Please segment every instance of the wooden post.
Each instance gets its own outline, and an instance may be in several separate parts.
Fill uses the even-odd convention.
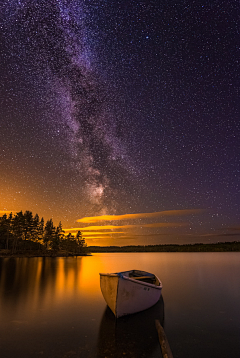
[[[163,358],[173,358],[173,357],[168,341],[165,333],[163,328],[160,323],[159,320],[155,320],[155,323],[158,334],[159,340],[161,346],[161,350],[162,352]]]

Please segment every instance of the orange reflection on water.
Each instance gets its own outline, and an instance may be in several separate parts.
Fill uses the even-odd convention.
[[[215,277],[220,275],[225,287],[229,285],[227,292],[231,289],[238,292],[239,288],[238,281],[231,282],[228,277],[230,272],[234,272],[237,278],[239,263],[239,254],[191,253],[141,253],[129,253],[123,254],[119,253],[111,254],[96,254],[87,257],[55,258],[13,258],[0,260],[0,318],[7,314],[12,316],[17,315],[29,317],[42,312],[60,309],[62,313],[72,305],[76,307],[87,307],[88,303],[92,305],[94,301],[104,302],[100,289],[99,272],[115,272],[133,269],[142,269],[146,271],[155,273],[163,283],[163,293],[166,300],[173,307],[184,306],[188,296],[195,305],[200,305],[207,295],[206,286],[213,288],[217,292],[222,289]],[[178,298],[175,303],[176,294]]]
[[[99,272],[102,272],[104,265],[103,261],[101,256],[94,255],[94,257],[85,257],[82,259],[83,261],[82,269],[80,273],[80,285],[79,289],[82,290],[83,294],[86,294],[90,296],[98,293],[100,289],[100,285]]]
[[[99,292],[99,276],[96,272],[96,267],[92,262],[91,257],[75,258],[69,258],[17,258],[5,259],[1,261],[0,282],[0,306],[4,307],[8,306],[10,311],[11,305],[14,306],[14,311],[23,312],[36,311],[40,309],[44,309],[53,308],[57,306],[62,305],[68,300],[75,301],[84,296],[89,298]]]
[[[74,261],[75,266],[73,269],[72,265],[67,265],[67,262],[63,259],[59,259],[57,271],[57,273],[55,285],[55,292],[57,296],[68,295],[75,289],[76,290],[78,286],[78,273],[80,269],[80,266],[79,261]]]
[[[13,258],[0,260],[0,315],[17,313],[27,316],[35,314],[41,310],[54,310],[58,308],[65,312],[67,306],[74,305],[79,306],[79,302],[92,303],[95,299],[104,302],[101,294],[99,280],[99,272],[115,272],[133,269],[142,269],[156,274],[163,283],[163,293],[169,303],[176,307],[177,305],[174,301],[177,293],[178,303],[184,306],[187,296],[192,298],[192,302],[200,302],[207,293],[205,289],[206,283],[218,290],[218,285],[215,278],[220,273],[225,285],[230,282],[227,278],[228,272],[234,268],[234,259],[239,259],[238,255],[231,255],[226,253],[219,255],[208,253],[181,253],[152,253],[148,254],[130,253],[125,254],[115,253],[111,254],[96,254],[86,257],[54,258]],[[237,285],[234,281],[231,285]]]

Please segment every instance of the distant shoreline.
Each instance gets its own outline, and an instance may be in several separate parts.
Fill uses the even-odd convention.
[[[22,252],[11,253],[10,250],[0,250],[0,258],[19,258],[42,257],[48,257],[50,258],[63,257],[90,256],[94,253],[107,253],[136,252],[240,252],[240,241],[235,241],[233,242],[223,242],[208,244],[199,243],[193,244],[173,244],[151,245],[114,246],[88,246],[88,252],[76,254],[77,253],[55,252],[49,250],[46,252],[39,252],[30,250],[25,252],[21,251]]]
[[[88,250],[92,253],[122,252],[240,252],[240,241],[236,241],[232,242],[223,242],[208,244],[199,243],[193,244],[170,244],[154,245],[118,246],[88,246]]]

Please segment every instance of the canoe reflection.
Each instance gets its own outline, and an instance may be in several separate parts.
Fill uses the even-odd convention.
[[[155,325],[155,320],[158,319],[163,326],[164,322],[164,302],[162,296],[155,306],[147,310],[131,315],[126,316],[116,319],[111,310],[107,307],[104,313],[101,321],[98,340],[97,355],[98,358],[108,358],[112,357],[116,358],[129,357],[150,357],[153,352],[159,347],[158,337]]]

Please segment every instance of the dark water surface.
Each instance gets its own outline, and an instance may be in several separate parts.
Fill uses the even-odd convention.
[[[155,319],[159,319],[165,329],[174,357],[184,358],[188,357],[205,358],[215,357],[222,358],[240,358],[240,253],[109,253],[107,254],[95,254],[90,257],[66,258],[18,258],[0,259],[0,354],[2,358],[16,357],[20,358],[37,357],[82,357],[86,358],[91,357],[105,358],[116,357],[137,358],[144,357],[153,358],[162,357],[155,325]],[[138,269],[155,273],[163,282],[162,299],[149,310],[117,320],[106,306],[99,287],[99,272],[116,272],[131,269]]]

